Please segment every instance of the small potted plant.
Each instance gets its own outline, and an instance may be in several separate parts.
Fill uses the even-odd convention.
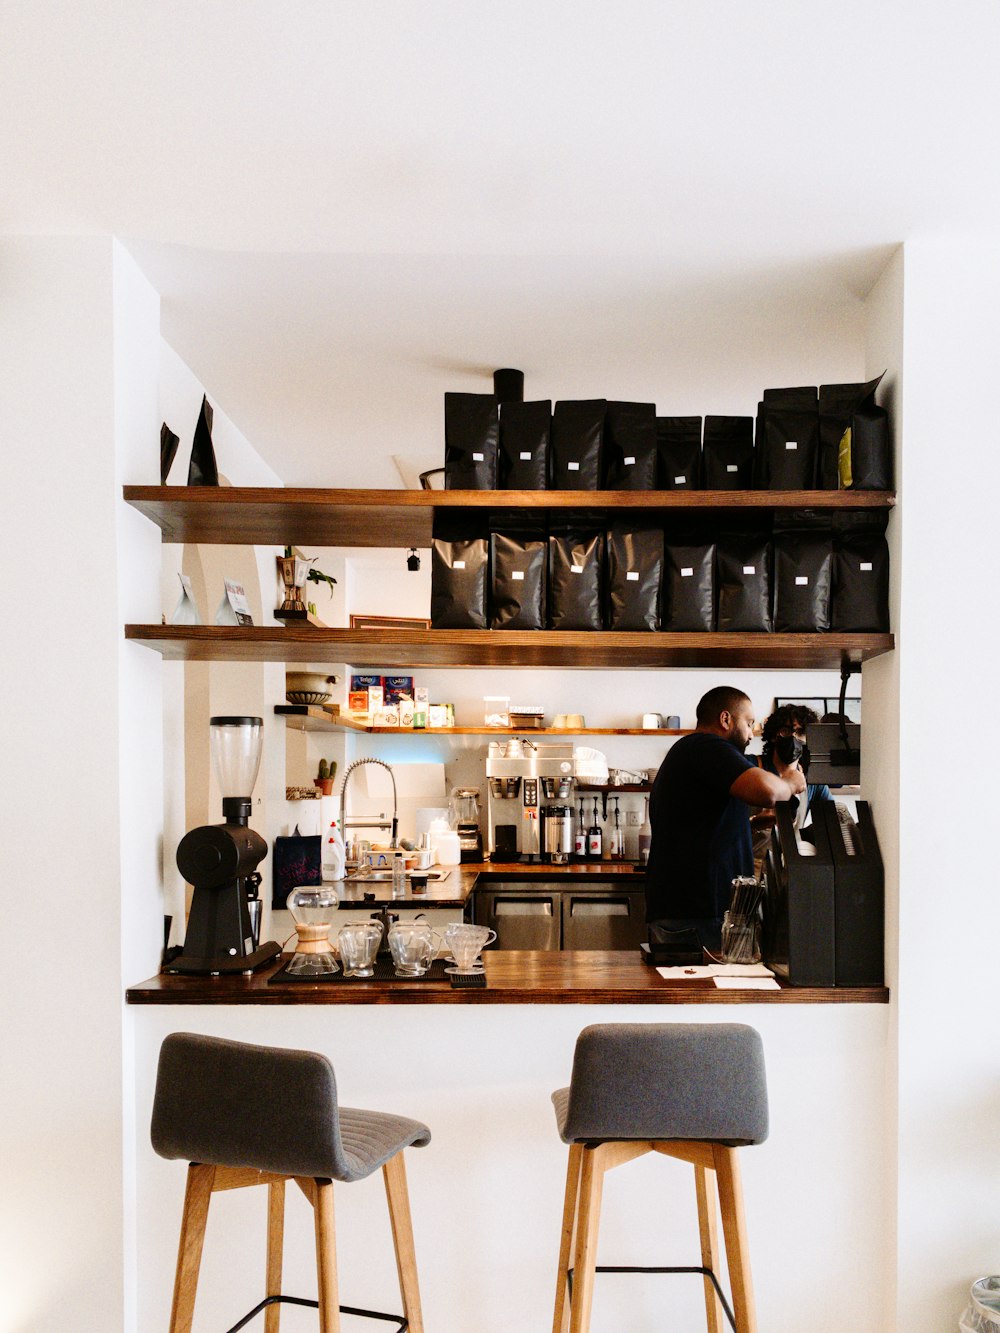
[[[283,557],[277,557],[277,563],[284,587],[284,599],[275,613],[279,619],[303,618],[308,613],[315,616],[315,604],[309,603],[307,608],[302,595],[304,586],[308,581],[315,584],[326,583],[331,599],[337,580],[311,565],[315,557],[309,558],[294,555],[292,546],[286,545]]]
[[[336,761],[328,761],[322,758],[319,763],[317,776],[314,780],[314,784],[320,789],[322,795],[329,796],[334,794],[334,784],[337,765]]]

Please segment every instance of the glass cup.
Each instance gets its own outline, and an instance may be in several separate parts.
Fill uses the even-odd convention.
[[[456,923],[446,928],[444,935],[445,942],[455,961],[455,972],[470,972],[478,970],[479,955],[486,946],[496,940],[497,936],[495,931],[484,926],[464,923]]]
[[[728,911],[724,914],[721,935],[721,958],[724,963],[737,964],[747,964],[760,962],[761,956],[759,921],[757,917]]]
[[[427,972],[440,944],[440,936],[426,922],[397,922],[389,930],[388,943],[397,975],[418,977]]]
[[[337,939],[345,976],[370,977],[374,975],[374,962],[382,935],[382,927],[381,922],[371,920],[363,922],[351,923],[340,928]]]

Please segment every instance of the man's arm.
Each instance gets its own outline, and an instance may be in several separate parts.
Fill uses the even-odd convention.
[[[729,793],[753,807],[773,807],[777,802],[788,800],[806,789],[805,777],[796,765],[784,769],[780,776],[758,767],[747,768],[731,785]]]

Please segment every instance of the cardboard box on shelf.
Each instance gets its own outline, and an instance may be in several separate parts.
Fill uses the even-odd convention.
[[[372,714],[373,718],[373,725],[377,727],[398,727],[400,723],[400,716],[398,704],[383,705],[383,706]]]
[[[414,725],[415,708],[413,699],[403,695],[398,701],[399,723],[401,728],[413,729]]]
[[[384,700],[386,704],[399,703],[404,696],[412,700],[414,683],[412,675],[384,675],[382,679],[382,686],[384,693]]]

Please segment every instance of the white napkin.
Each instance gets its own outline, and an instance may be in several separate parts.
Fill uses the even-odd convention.
[[[756,964],[715,964],[686,967],[659,967],[655,970],[665,979],[672,980],[719,978],[733,977],[738,978],[752,978],[773,979],[773,972],[760,962]]]

